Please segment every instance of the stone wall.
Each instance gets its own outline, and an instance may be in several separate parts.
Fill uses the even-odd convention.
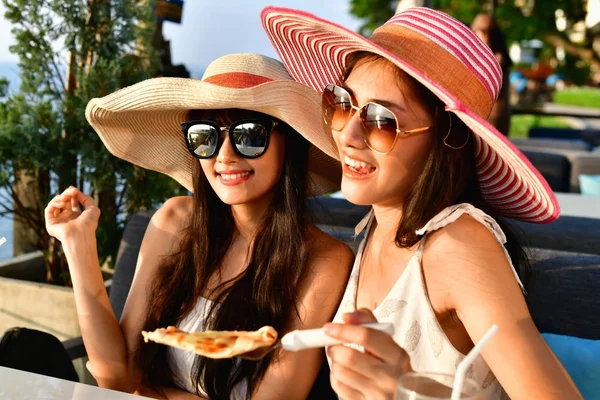
[[[7,261],[0,263],[0,335],[9,328],[16,327],[24,327],[44,331],[52,334],[62,341],[81,336],[76,310],[74,294],[72,288],[53,285],[34,281],[44,280],[45,274],[42,252],[36,252],[16,257]],[[82,382],[90,384],[96,384],[94,380],[85,368],[87,357],[74,360],[75,367]],[[107,279],[106,284],[108,291],[111,281]],[[111,277],[105,273],[105,278]]]

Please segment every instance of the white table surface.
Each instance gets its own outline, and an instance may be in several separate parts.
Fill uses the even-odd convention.
[[[3,367],[0,367],[0,399],[5,400],[141,400],[149,398],[101,388],[31,373]]]

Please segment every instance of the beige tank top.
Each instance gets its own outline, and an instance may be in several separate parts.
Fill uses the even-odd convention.
[[[416,233],[424,236],[415,253],[410,260],[405,270],[384,299],[373,312],[379,322],[388,322],[394,325],[394,340],[410,354],[412,368],[416,371],[455,374],[458,365],[465,355],[456,350],[446,336],[437,319],[428,297],[421,268],[422,255],[427,233],[441,228],[455,221],[464,214],[468,214],[481,223],[493,234],[502,246],[506,241],[505,236],[496,221],[482,211],[469,204],[459,204],[445,209]],[[362,257],[373,219],[372,211],[362,222],[367,221],[367,230],[359,248],[347,287],[340,306],[334,318],[334,322],[342,322],[342,314],[356,310],[357,285]],[[484,387],[484,399],[502,399],[506,397],[499,383],[490,369],[480,355],[468,371],[466,375]],[[505,249],[505,254],[519,284],[523,286]],[[363,228],[356,227],[359,231]]]

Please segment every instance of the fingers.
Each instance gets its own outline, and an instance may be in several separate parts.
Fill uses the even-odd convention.
[[[70,198],[75,196],[79,191],[80,190],[73,186],[70,186],[61,193],[60,196],[62,196],[65,198]]]
[[[81,211],[77,199],[74,197],[70,199],[71,210],[76,213],[82,212]]]
[[[92,197],[88,196],[81,192],[76,193],[76,199],[78,203],[82,204],[85,209],[82,215],[84,215],[86,221],[95,221],[97,222],[99,218],[101,213],[99,208],[97,207],[95,202]]]
[[[66,203],[59,194],[50,201],[48,205],[55,208],[61,209],[65,207]]]
[[[77,214],[81,213],[80,203],[88,210],[89,209],[94,214],[100,211],[91,197],[86,195],[76,188],[71,186],[55,197],[49,202],[45,210],[45,217],[47,221],[53,223],[60,215],[61,219],[70,218],[74,213]]]
[[[387,393],[389,394],[394,392],[397,384],[397,379],[406,372],[398,365],[390,364],[366,354],[344,346],[339,345],[328,348],[327,353],[332,362],[331,374],[338,380],[352,389],[361,393],[368,399],[378,398],[380,394]]]
[[[79,236],[82,234],[93,234],[97,228],[100,215],[100,211],[91,197],[84,194],[75,187],[69,187],[50,201],[44,211],[46,229],[50,235],[62,241],[74,235]],[[85,207],[85,212],[81,210],[80,203]]]
[[[365,396],[360,392],[354,389],[343,382],[337,377],[332,373],[330,376],[330,381],[332,389],[334,390],[340,399],[349,400],[364,400]]]
[[[336,368],[338,365],[369,377],[373,372],[377,363],[381,363],[382,361],[360,351],[344,345],[337,345],[330,347],[326,350],[327,354],[336,365]]]
[[[73,207],[74,212],[76,207],[78,211],[80,211],[79,204],[83,205],[85,209],[96,207],[96,204],[92,197],[85,194],[78,189],[71,186],[63,192],[62,196],[66,197],[67,195],[71,200]]]
[[[92,207],[96,206],[95,202],[92,197],[86,195],[76,188],[72,186],[64,191],[60,194],[54,197],[48,205],[52,204],[58,208],[64,208],[64,205],[68,205],[73,212],[81,212],[80,204],[82,204],[86,209]]]
[[[71,212],[80,212],[80,209],[76,199],[74,199],[74,195],[78,192],[77,188],[71,186],[64,191],[60,194],[54,197],[49,203],[45,210],[45,214],[46,218],[57,218],[68,206]]]
[[[332,362],[331,375],[330,379],[333,388],[333,381],[345,392],[354,398],[363,398],[371,400],[382,399],[393,399],[395,395],[398,377],[389,369],[380,368],[370,376],[367,376],[362,373],[338,364]],[[346,396],[340,396],[346,399]]]
[[[396,398],[396,393],[398,376],[388,371],[382,369],[378,370],[379,373],[374,377],[367,377],[360,373],[340,365],[333,363],[330,379],[332,387],[341,398],[348,399],[390,400]]]
[[[44,211],[45,217],[48,220],[58,217],[60,214],[62,209],[64,209],[66,204],[61,195],[57,195],[50,201]]]
[[[75,195],[78,202],[84,206],[84,208],[88,209],[94,207],[96,207],[96,204],[92,197],[85,194],[78,190],[77,191]]]
[[[334,338],[350,343],[354,343],[363,346],[366,351],[374,356],[388,363],[396,364],[401,363],[410,365],[409,359],[407,354],[387,333],[357,325],[329,323],[324,326],[325,333]]]
[[[72,200],[76,195],[79,190],[73,187],[70,187],[64,191],[60,194],[57,195],[50,201],[49,205],[52,204],[61,208],[68,203],[70,208],[73,208]]]

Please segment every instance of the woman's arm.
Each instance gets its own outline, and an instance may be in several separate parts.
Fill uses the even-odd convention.
[[[452,290],[448,290],[447,308],[455,310],[472,341],[476,343],[494,323],[499,326],[499,332],[483,350],[483,357],[507,393],[513,400],[537,398],[544,399],[582,399],[580,394],[568,374],[547,345],[534,324],[523,296],[501,246],[485,227],[470,217],[463,217],[448,226],[427,252],[435,270],[445,270],[445,280],[452,285]]]
[[[300,314],[300,319],[294,318],[289,330],[319,328],[332,319],[342,298],[346,286],[354,256],[351,250],[347,246],[320,232],[319,237],[311,242],[315,244],[309,248],[310,254],[309,265],[310,273],[300,289],[301,297],[299,308]],[[312,349],[298,352],[281,352],[274,363],[270,366],[254,395],[252,399],[306,399],[314,383],[324,359],[324,349]]]
[[[166,399],[171,400],[207,400],[206,398],[198,396],[181,389],[173,387],[161,387],[160,390],[163,394],[160,394],[156,391],[150,388],[140,385],[133,393],[137,395],[142,396],[154,398],[162,398],[166,397]],[[95,377],[95,372],[89,361],[86,363],[86,367],[91,374]]]
[[[184,390],[172,387],[164,387],[160,389],[168,400],[207,400],[207,399],[188,392]],[[152,389],[141,387],[133,394],[154,398],[162,398],[162,396]]]
[[[581,395],[565,370],[546,344],[534,325],[517,282],[500,245],[485,227],[470,217],[464,216],[452,224],[428,236],[423,259],[423,269],[429,297],[434,307],[456,312],[472,342],[476,343],[494,323],[499,326],[499,333],[487,344],[482,353],[483,357],[511,399],[582,399]],[[332,360],[331,382],[335,391],[346,400],[369,398],[393,398],[397,379],[404,373],[411,371],[410,359],[407,353],[385,333],[355,325],[376,321],[369,310],[359,310],[343,317],[347,324],[327,324],[326,331],[332,337],[361,345],[365,348],[366,354],[344,346],[333,346],[327,351]]]
[[[329,347],[327,353],[331,359],[332,363],[330,378],[332,387],[341,399],[348,400],[377,399],[395,399],[398,378],[408,372],[412,371],[408,354],[394,340],[390,335],[384,332],[359,326],[363,324],[377,321],[370,310],[364,308],[343,315],[344,324],[333,323],[325,325],[324,329],[328,335],[345,342],[359,344],[364,348],[365,352],[341,345]]]
[[[45,210],[46,226],[50,235],[60,240],[68,263],[73,288],[81,332],[88,356],[94,366],[96,377],[100,386],[126,391],[134,390],[129,385],[124,338],[113,312],[107,295],[100,269],[95,233],[100,213],[92,198],[81,193],[78,189],[71,187],[53,199]],[[86,209],[81,213],[80,205]]]
[[[146,312],[148,283],[155,275],[161,256],[168,254],[171,245],[175,242],[176,233],[172,226],[168,229],[161,228],[171,207],[165,207],[157,212],[151,222],[142,244],[136,268],[136,272],[123,314],[123,322],[121,327],[115,317],[106,292],[99,265],[95,233],[100,212],[92,198],[72,187],[53,199],[46,209],[46,224],[49,234],[61,241],[68,262],[82,336],[90,362],[90,366],[99,386],[127,392],[132,392],[137,389],[141,375],[134,362],[133,357]],[[80,203],[85,209],[82,213],[79,209]]]

